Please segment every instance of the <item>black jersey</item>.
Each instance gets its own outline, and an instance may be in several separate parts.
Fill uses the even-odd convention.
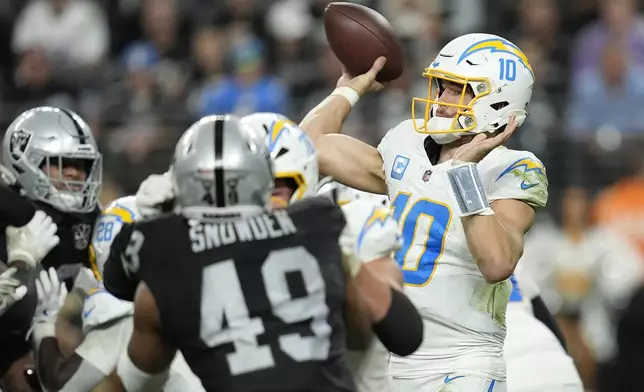
[[[354,391],[354,386],[345,363],[345,327],[343,317],[345,297],[345,277],[338,240],[345,223],[343,212],[326,198],[313,198],[293,205],[286,210],[220,223],[191,222],[177,215],[169,215],[150,221],[135,224],[128,247],[124,252],[128,273],[136,272],[149,288],[156,301],[165,338],[181,351],[187,362],[209,392],[282,391]]]
[[[63,213],[44,203],[34,202],[19,194],[17,190],[0,183],[0,202],[4,203],[0,209],[0,261],[7,262],[5,230],[7,226],[23,226],[29,222],[38,208],[47,213],[58,226],[57,234],[61,242],[45,256],[41,263],[43,268],[55,267],[60,272],[63,279],[70,278],[80,265],[89,267],[89,254],[88,249],[94,223],[100,212],[99,206],[92,212],[83,214]],[[37,303],[37,298],[33,279],[37,276],[34,270],[33,275],[27,283],[28,293],[20,302],[16,304],[0,318],[0,377],[13,362],[26,354],[31,350],[31,345],[25,340],[25,336],[30,326]],[[71,288],[72,279],[67,279],[68,288]]]

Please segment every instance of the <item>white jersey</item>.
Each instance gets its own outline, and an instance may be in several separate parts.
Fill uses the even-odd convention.
[[[113,201],[106,206],[96,221],[90,246],[90,260],[94,274],[100,279],[102,276],[104,264],[108,257],[111,245],[113,240],[120,231],[123,225],[127,223],[133,223],[140,215],[136,206],[136,201],[135,196],[126,196]]]
[[[347,350],[347,363],[352,373],[357,392],[386,392],[393,391],[393,387],[391,377],[388,369],[390,353],[379,340],[374,335],[369,346],[366,351]]]
[[[506,319],[508,330],[505,342],[505,357],[507,364],[508,392],[518,392],[560,390],[564,386],[568,388],[578,387],[579,392],[583,392],[583,385],[572,359],[565,351],[558,339],[542,322],[535,318],[530,301],[539,295],[537,286],[518,267],[511,279],[513,288],[507,310]],[[535,373],[542,376],[535,378]]]
[[[362,198],[343,204],[342,208],[347,223],[341,235],[340,242],[343,252],[351,264],[349,268],[354,276],[364,260],[371,261],[382,257],[391,256],[401,245],[401,233],[396,221],[388,208],[384,207],[380,200],[371,198]],[[358,392],[386,392],[391,391],[390,376],[388,371],[389,353],[377,338],[373,337],[367,351],[349,350],[347,354],[348,364],[353,376]]]
[[[88,362],[105,375],[114,370],[122,352],[127,349],[132,332],[133,310],[133,304],[126,301],[119,300],[103,289],[99,289],[90,295],[84,303],[82,318],[85,337],[83,341],[75,351],[83,360]],[[191,391],[205,391],[200,381],[192,372],[181,354],[178,352],[170,368],[170,377],[164,388],[164,391],[176,392]],[[100,383],[100,377],[95,383]]]
[[[505,313],[512,285],[507,281],[489,285],[480,272],[468,248],[461,221],[454,212],[459,209],[451,193],[446,171],[451,165],[451,160],[434,165],[429,160],[424,148],[425,135],[416,133],[412,121],[407,120],[388,132],[378,147],[383,163],[391,206],[402,230],[405,246],[395,254],[402,268],[406,287],[406,293],[418,308],[424,321],[424,339],[420,348],[412,355],[405,357],[392,356],[390,370],[395,378],[415,378],[438,374],[458,373],[504,380],[506,372],[503,356],[503,344],[506,333]],[[547,180],[543,165],[531,152],[511,150],[501,147],[491,152],[477,166],[488,200],[517,199],[536,207],[545,206],[547,199]]]

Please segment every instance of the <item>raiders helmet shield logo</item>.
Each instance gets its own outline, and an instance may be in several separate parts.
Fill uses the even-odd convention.
[[[30,132],[21,129],[12,133],[10,139],[10,153],[13,159],[17,161],[20,160],[27,148],[31,139],[32,135]]]
[[[92,228],[90,224],[84,223],[80,223],[72,226],[72,231],[74,239],[76,249],[81,250],[88,248]]]

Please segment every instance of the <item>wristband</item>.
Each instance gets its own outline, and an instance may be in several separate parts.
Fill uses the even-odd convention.
[[[482,185],[478,171],[475,163],[468,162],[466,163],[455,163],[455,165],[447,169],[447,174],[451,187],[452,192],[455,198],[459,208],[460,216],[481,215],[493,215],[494,213],[490,207]]]
[[[360,98],[360,94],[356,90],[352,88],[347,86],[338,87],[329,95],[338,95],[343,97],[349,102],[352,107],[357,103]]]

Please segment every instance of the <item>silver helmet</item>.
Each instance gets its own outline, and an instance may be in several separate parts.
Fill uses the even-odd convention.
[[[226,115],[204,117],[189,128],[181,137],[175,150],[172,172],[177,207],[184,216],[197,219],[217,219],[259,213],[269,208],[271,195],[274,185],[274,175],[271,161],[264,141],[251,126],[242,124],[238,117]]]
[[[28,110],[17,117],[8,128],[3,139],[1,162],[15,177],[23,192],[30,199],[46,203],[63,212],[85,213],[93,211],[96,207],[102,179],[102,158],[91,130],[82,118],[69,110],[50,107],[39,107]]]

